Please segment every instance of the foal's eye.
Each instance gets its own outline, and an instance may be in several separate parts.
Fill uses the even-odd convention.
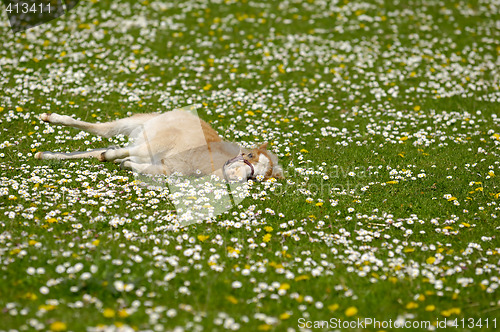
[[[254,155],[252,154],[254,153],[250,153],[246,156],[250,159],[252,159]]]

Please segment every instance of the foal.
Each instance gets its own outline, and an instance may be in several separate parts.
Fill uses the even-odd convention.
[[[127,118],[105,123],[92,123],[76,120],[70,116],[44,113],[40,115],[40,119],[49,123],[74,127],[104,137],[111,137],[121,134],[129,137],[131,141],[125,148],[107,148],[68,153],[54,152],[39,152],[35,154],[35,159],[70,159],[94,157],[101,161],[112,161],[120,164],[122,168],[145,174],[159,174],[170,175],[174,173],[199,176],[212,174],[229,181],[243,181],[260,176],[264,178],[283,178],[283,170],[279,163],[276,155],[267,150],[267,142],[253,149],[242,149],[238,144],[224,141],[210,125],[191,112],[180,110],[174,110],[164,113],[137,114]]]

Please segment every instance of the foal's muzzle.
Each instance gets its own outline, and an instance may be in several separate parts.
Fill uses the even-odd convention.
[[[243,159],[243,155],[239,155],[231,159],[227,160],[223,166],[222,171],[223,171],[224,179],[227,181],[225,182],[230,182],[226,172],[226,167],[230,165],[235,162],[239,161],[243,161],[244,163],[250,167],[251,172],[248,178],[246,179],[250,179],[254,178],[254,172],[255,174],[254,167],[249,161],[244,158]]]

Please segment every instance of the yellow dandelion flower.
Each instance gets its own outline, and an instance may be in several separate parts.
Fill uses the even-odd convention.
[[[406,305],[406,309],[415,309],[419,307],[418,303],[414,302],[410,302]]]
[[[67,325],[64,322],[56,321],[52,323],[51,323],[49,328],[50,328],[51,331],[56,331],[54,332],[60,331],[64,331],[67,329]]]
[[[43,304],[38,307],[39,310],[51,311],[55,309],[57,307],[54,305]]]
[[[331,312],[332,310],[332,312],[337,310],[339,307],[339,305],[337,304],[332,304],[327,307]]]
[[[207,235],[198,235],[197,237],[199,241],[203,242],[209,238],[209,236]]]
[[[238,249],[236,249],[230,246],[229,245],[226,249],[230,254],[233,253],[239,254],[240,252],[240,250]]]
[[[448,310],[443,310],[441,313],[441,315],[445,317],[449,317],[452,313]]]
[[[348,308],[347,308],[345,312],[345,314],[348,318],[349,317],[356,315],[358,313],[358,309],[356,307],[352,306]]]
[[[295,281],[309,280],[311,278],[307,275],[301,275],[297,277],[296,276]]]
[[[226,300],[233,304],[237,304],[238,302],[238,301],[234,296],[228,295],[227,297],[226,295]]]
[[[281,320],[285,320],[291,317],[291,315],[289,313],[285,312],[286,313],[282,313],[279,317]]]
[[[130,315],[126,309],[122,309],[118,311],[118,316],[121,318],[125,318],[129,316]]]
[[[286,283],[284,283],[280,285],[279,289],[282,290],[289,290],[290,288],[290,284]]]
[[[268,233],[269,234],[267,234],[263,236],[263,242],[269,242],[271,239],[272,235]]]
[[[103,312],[103,316],[107,318],[111,318],[115,317],[115,312],[114,310],[110,308],[105,308]]]

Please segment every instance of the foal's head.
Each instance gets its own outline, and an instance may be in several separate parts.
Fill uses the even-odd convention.
[[[279,165],[277,156],[271,152],[267,150],[268,143],[265,143],[251,150],[245,150],[239,155],[227,161],[223,167],[223,172],[227,181],[245,181],[249,179],[254,179],[261,175],[264,179],[271,178],[277,178],[279,179],[284,178],[283,172],[283,168]]]

